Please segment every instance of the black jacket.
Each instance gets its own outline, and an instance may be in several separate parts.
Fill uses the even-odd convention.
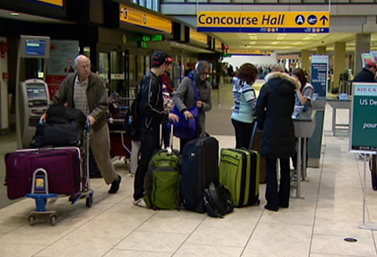
[[[256,112],[258,123],[258,127],[263,130],[262,145],[260,153],[262,157],[271,158],[287,158],[291,156],[295,153],[295,138],[294,127],[292,118],[292,114],[294,110],[295,100],[295,90],[300,88],[300,82],[287,74],[278,72],[273,72],[266,76],[266,82],[261,89],[260,93],[257,100]]]
[[[363,68],[361,72],[356,75],[353,81],[354,82],[375,82],[375,76],[371,71],[366,68]]]
[[[159,132],[160,123],[165,123],[168,118],[168,113],[165,112],[163,106],[162,83],[159,77],[158,77],[152,72],[148,72],[144,77],[141,84],[141,91],[139,107],[140,117],[140,132],[154,131]]]

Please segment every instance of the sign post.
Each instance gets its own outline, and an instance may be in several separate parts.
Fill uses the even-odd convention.
[[[377,148],[377,83],[354,83],[354,89],[351,110],[351,120],[350,147],[350,152],[367,153],[376,154]],[[366,202],[365,197],[366,191],[366,153],[364,156],[363,194],[363,214],[362,221],[358,228],[362,229],[377,230],[377,223],[365,223]]]

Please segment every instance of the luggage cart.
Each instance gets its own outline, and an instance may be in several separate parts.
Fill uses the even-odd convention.
[[[115,109],[118,111],[116,115],[110,114],[109,123],[110,142],[111,144],[110,154],[111,158],[118,156],[119,158],[124,157],[127,164],[127,158],[131,157],[131,139],[126,136],[126,122],[128,122],[127,117],[127,112],[129,112],[130,108],[126,106],[119,106]]]
[[[45,155],[45,158],[50,158],[45,154],[53,156],[52,151],[66,150],[69,149],[76,152],[76,156],[78,159],[79,173],[77,190],[73,189],[75,193],[71,194],[64,194],[64,196],[69,196],[69,201],[73,204],[80,199],[86,199],[86,207],[91,207],[93,203],[93,197],[94,193],[90,186],[89,171],[89,137],[90,123],[83,132],[84,136],[80,147],[45,147],[37,149],[24,149],[18,150],[11,154],[29,156],[28,158],[34,158],[39,155]],[[49,179],[48,168],[39,167],[34,170],[31,175],[31,193],[27,193],[23,196],[34,199],[36,204],[36,210],[30,212],[28,219],[30,225],[33,226],[38,215],[50,215],[49,219],[50,225],[55,226],[57,219],[57,210],[47,210],[46,205],[49,198],[56,198],[63,195],[58,192],[49,192],[49,182],[52,178]],[[18,185],[13,183],[13,187]],[[9,189],[8,191],[8,198],[9,196]],[[19,198],[22,194],[18,196]]]

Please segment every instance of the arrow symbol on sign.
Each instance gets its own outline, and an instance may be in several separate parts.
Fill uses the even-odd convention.
[[[320,19],[321,22],[322,20],[322,25],[325,25],[326,21],[328,21],[328,19],[324,14]]]

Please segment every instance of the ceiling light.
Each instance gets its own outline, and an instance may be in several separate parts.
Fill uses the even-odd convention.
[[[275,45],[280,43],[277,41],[275,41],[271,43],[271,45]]]
[[[10,15],[13,16],[19,16],[19,13],[17,12],[11,12]]]
[[[279,33],[278,36],[287,36],[287,34],[283,33]]]
[[[256,35],[254,36],[249,36],[249,39],[252,40],[257,40],[258,38]]]

